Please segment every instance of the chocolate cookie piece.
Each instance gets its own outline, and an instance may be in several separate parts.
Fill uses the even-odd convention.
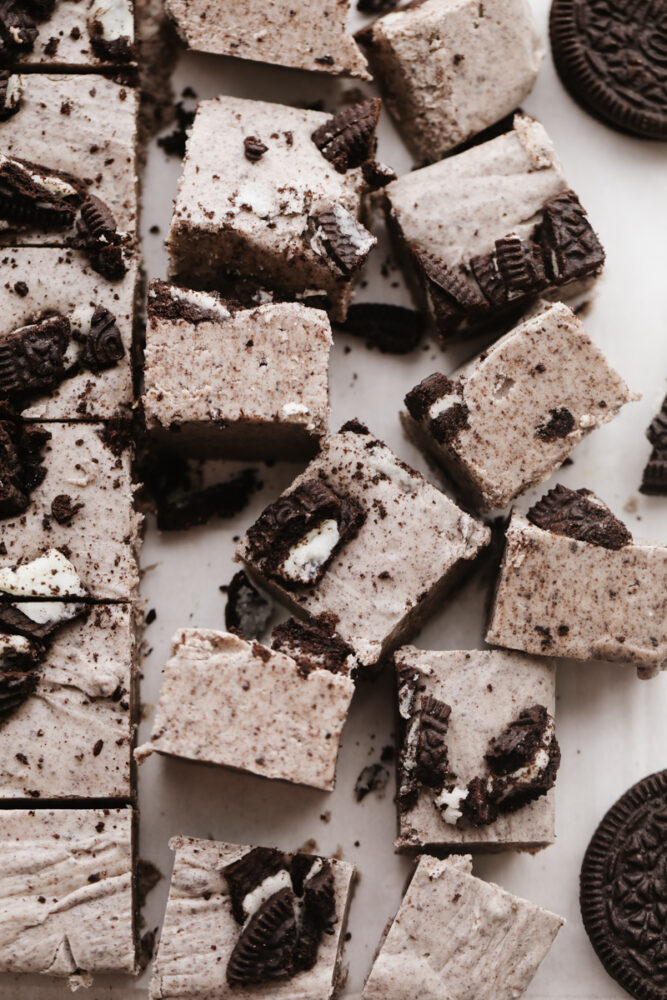
[[[349,277],[362,266],[377,242],[376,238],[342,205],[335,203],[319,211],[309,219],[313,235],[311,245],[316,252],[327,260],[333,268],[344,276]]]
[[[413,350],[420,341],[426,326],[426,320],[423,314],[415,310],[387,303],[355,303],[349,307],[346,319],[338,325],[346,333],[365,338],[369,345],[377,346],[382,353],[404,354]]]
[[[665,871],[667,864],[667,770],[646,777],[630,789],[612,806],[600,823],[587,849],[582,866],[580,882],[580,904],[585,929],[600,960],[609,974],[632,996],[640,1000],[664,1000],[667,996],[667,965],[665,961]]]
[[[624,0],[553,0],[550,18],[550,37],[556,68],[565,87],[584,108],[604,122],[626,132],[648,138],[667,141],[667,8],[662,0],[646,0],[640,3]]]
[[[267,627],[272,616],[274,607],[273,602],[263,595],[252,583],[244,571],[239,571],[232,579],[227,589],[227,602],[225,610],[225,625],[228,630],[237,632],[246,639],[256,639],[260,637]]]
[[[53,315],[20,328],[0,339],[0,395],[6,398],[21,397],[27,394],[52,390],[65,379],[69,365],[67,354],[71,339],[71,327],[68,318],[58,315]]]
[[[43,428],[24,425],[23,421],[7,406],[0,403],[0,519],[14,517],[24,512],[30,504],[30,497],[32,490],[42,483],[46,475],[46,469],[42,463],[42,452],[51,434]]]
[[[624,524],[612,514],[608,507],[594,496],[589,490],[583,489],[574,491],[559,484],[530,509],[526,515],[529,521],[541,529],[613,550],[618,550],[632,541],[632,536]]]
[[[647,464],[644,470],[640,488],[640,492],[646,495],[667,495],[667,396],[663,401],[661,409],[647,430],[647,436],[653,447]]]
[[[440,373],[434,373],[426,378],[417,386],[407,394],[404,401],[410,415],[419,423],[426,423],[429,432],[439,444],[445,444],[454,440],[460,431],[468,425],[469,408],[464,399],[464,386],[461,378],[455,381]]]
[[[291,657],[299,666],[301,671],[306,675],[315,669],[327,669],[334,673],[342,672],[347,673],[354,654],[353,650],[335,631],[328,622],[307,623],[295,618],[291,618],[275,627],[272,634],[272,648],[280,651]]]
[[[376,144],[375,132],[379,119],[381,104],[379,99],[369,99],[339,112],[313,133],[312,139],[325,158],[330,161],[338,172],[343,173],[350,169],[359,167],[374,155]]]

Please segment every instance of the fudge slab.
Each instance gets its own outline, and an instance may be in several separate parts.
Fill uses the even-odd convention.
[[[228,632],[189,628],[178,630],[172,641],[171,655],[164,672],[150,742],[135,752],[140,762],[155,751],[197,761],[219,765],[332,791],[340,736],[354,691],[354,682],[347,676],[316,668],[305,672],[291,657]]]
[[[554,914],[473,876],[471,857],[465,856],[443,860],[422,856],[397,914],[380,949],[362,994],[362,1000],[413,1000],[417,983],[420,1000],[513,1000],[523,995],[549,950],[564,921]]]
[[[123,357],[95,372],[87,366],[81,367],[51,388],[26,393],[15,405],[25,419],[65,421],[94,420],[130,415],[133,399],[132,359],[133,347],[134,309],[138,275],[136,261],[129,262],[127,274],[119,281],[110,282],[92,269],[84,254],[78,251],[43,247],[12,247],[0,252],[4,281],[0,283],[0,313],[3,317],[0,333],[0,347],[14,331],[33,324],[48,313],[57,313],[67,318],[74,328],[89,327],[95,309],[99,306],[111,314],[122,345]],[[103,352],[108,332],[100,343]]]
[[[52,811],[10,810],[0,812],[0,972],[37,973],[70,979],[73,988],[90,984],[94,974],[113,973],[133,974],[135,970],[133,883],[133,812],[129,809],[61,809]]]
[[[31,493],[29,505],[24,513],[0,521],[0,535],[5,551],[0,560],[0,574],[11,566],[29,563],[53,549],[61,551],[73,565],[88,596],[97,600],[127,600],[135,597],[139,579],[136,558],[139,545],[140,515],[134,511],[131,471],[131,446],[118,451],[116,439],[100,424],[50,423],[36,426],[51,434],[43,450],[45,478]],[[60,497],[70,498],[72,508],[84,504],[70,519],[59,521],[54,515],[53,502]]]
[[[476,0],[429,0],[382,16],[359,33],[358,38],[365,45],[373,74],[380,84],[386,105],[414,156],[421,162],[438,160],[447,152],[512,113],[532,90],[546,50],[537,30],[528,0],[491,0],[482,5]]]
[[[270,304],[251,310],[232,311],[209,294],[155,283],[149,289],[143,400],[147,427],[157,440],[189,455],[246,459],[269,458],[297,459],[311,456],[329,426],[328,369],[332,337],[327,313],[294,303]]]
[[[300,294],[324,294],[329,298],[336,318],[345,318],[352,280],[337,266],[319,239],[321,214],[335,206],[342,213],[340,223],[347,233],[341,237],[362,260],[375,242],[368,232],[354,229],[360,213],[364,180],[360,166],[339,172],[314,143],[312,134],[333,120],[323,113],[233,97],[224,97],[200,102],[190,135],[168,240],[171,275],[184,285],[215,288],[223,271],[250,276],[260,285]],[[257,140],[268,149],[256,159],[247,158],[245,140]]]
[[[0,149],[5,156],[14,157],[73,175],[86,182],[87,192],[100,198],[112,212],[117,226],[124,233],[135,234],[137,222],[137,182],[136,155],[138,98],[134,90],[99,75],[23,73],[11,76],[10,80],[21,95],[18,108],[12,116],[0,122]],[[57,243],[61,235],[34,225],[23,227],[0,222],[0,243]]]
[[[184,41],[192,49],[305,70],[370,79],[365,59],[345,27],[349,12],[349,0],[311,0],[307,3],[296,5],[290,0],[247,0],[235,6],[204,0],[166,0],[166,7]]]
[[[573,311],[562,303],[544,304],[538,314],[529,316],[477,358],[448,377],[438,374],[428,377],[405,398],[408,412],[401,415],[407,434],[442,466],[476,508],[486,511],[505,507],[509,502],[556,471],[578,443],[589,433],[613,419],[624,404],[636,398],[589,337]]]
[[[261,983],[248,988],[228,985],[225,969],[239,936],[240,927],[233,914],[229,888],[223,869],[247,856],[253,848],[176,836],[169,843],[176,854],[168,903],[149,992],[151,1000],[175,1000],[186,997],[219,1000],[238,997],[262,1000],[294,1000],[311,997],[326,1000],[334,996],[338,985],[345,928],[352,884],[355,877],[355,866],[335,859],[327,859],[333,872],[335,905],[337,920],[331,934],[324,935],[319,945],[316,962],[311,970],[300,972],[290,978]]]
[[[127,605],[96,605],[82,618],[66,624],[53,638],[39,668],[39,679],[33,692],[13,711],[2,715],[0,746],[0,799],[131,799],[131,749],[134,727],[132,708],[136,663],[135,633],[132,609]],[[21,609],[29,614],[34,606],[24,603]]]
[[[134,29],[134,5],[132,0],[55,0],[52,13],[35,19],[36,36],[31,47],[9,49],[5,54],[4,65],[34,69],[56,68],[61,69],[70,68],[91,71],[102,67],[123,66],[133,59]],[[16,0],[15,7],[25,9],[25,0]]]
[[[422,698],[432,697],[452,707],[446,737],[449,765],[456,778],[456,785],[464,788],[475,777],[490,773],[483,759],[491,740],[499,736],[524,710],[536,705],[543,705],[553,718],[555,711],[555,668],[548,660],[500,651],[426,651],[407,646],[395,653],[400,705],[403,683],[408,676]],[[399,810],[399,833],[396,845],[399,850],[454,848],[465,846],[470,849],[514,849],[533,850],[545,847],[555,841],[555,804],[553,791],[513,812],[502,814],[490,825],[475,826],[464,817],[454,824],[447,822],[434,803],[435,791],[420,784],[418,799],[413,807]],[[402,768],[399,762],[399,784],[402,780]]]
[[[631,542],[616,550],[545,530],[532,523],[522,513],[514,512],[506,533],[505,550],[486,639],[488,643],[530,653],[573,658],[577,660],[607,660],[636,664],[640,677],[649,678],[667,667],[667,546]]]
[[[443,599],[444,595],[490,540],[489,530],[462,511],[418,473],[404,464],[362,425],[354,421],[326,441],[319,455],[276,504],[269,508],[241,542],[237,555],[260,581],[298,614],[328,621],[355,652],[362,667],[371,667],[416,631]],[[282,566],[271,567],[252,540],[278,509],[308,504],[319,483],[325,486],[323,505],[307,520],[300,540],[295,537]],[[267,546],[278,550],[285,541],[278,526],[267,533]],[[345,524],[352,517],[358,525],[357,535],[346,533]],[[341,506],[328,517],[328,505]],[[312,576],[316,582],[299,582],[304,577]]]

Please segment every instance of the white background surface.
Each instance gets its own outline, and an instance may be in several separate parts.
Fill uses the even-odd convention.
[[[649,448],[643,434],[666,390],[667,362],[667,146],[624,137],[595,122],[572,102],[557,80],[548,54],[533,95],[523,105],[544,123],[609,256],[606,269],[585,325],[643,401],[628,406],[612,424],[587,439],[557,479],[573,487],[592,487],[627,523],[636,536],[667,542],[667,500],[641,497],[637,491]],[[335,793],[329,794],[153,756],[140,770],[141,855],[154,861],[166,876],[148,900],[147,927],[161,925],[172,860],[166,841],[177,833],[294,850],[312,837],[321,853],[338,853],[359,867],[360,878],[351,910],[346,958],[350,969],[345,998],[358,998],[384,925],[398,905],[412,863],[393,854],[395,820],[393,767],[384,797],[372,794],[358,805],[352,792],[358,775],[393,739],[392,683],[388,670],[374,682],[361,683],[344,734]],[[667,676],[641,683],[632,669],[617,665],[564,663],[559,666],[557,728],[564,757],[557,785],[557,844],[536,856],[508,853],[476,858],[474,872],[563,915],[568,921],[528,992],[527,997],[590,1000],[627,996],[605,973],[588,943],[578,913],[578,873],[585,846],[606,809],[630,784],[667,764]],[[218,588],[233,576],[233,540],[294,476],[296,465],[260,470],[266,487],[237,519],[163,537],[149,523],[143,555],[143,598],[158,620],[147,628],[142,694],[146,709],[139,742],[146,740],[172,633],[183,625],[224,628],[224,596]],[[423,461],[402,435],[397,415],[405,392],[432,370],[450,371],[471,349],[442,352],[431,345],[406,357],[390,357],[366,349],[363,342],[337,335],[332,360],[332,428],[356,415],[405,459],[428,474]],[[196,54],[182,57],[175,80],[177,95],[189,84],[201,98],[224,93],[296,104],[324,98],[327,110],[336,108],[337,94],[358,84]],[[165,277],[166,261],[163,245],[181,164],[152,147],[144,192],[144,249],[149,277]],[[484,605],[489,580],[477,576],[431,622],[416,642],[425,648],[474,648],[483,645]],[[66,985],[0,976],[0,996],[19,1000],[67,995]],[[361,299],[403,301],[404,293],[378,272],[389,251],[381,246],[372,257]],[[135,982],[102,979],[85,995],[92,1000],[138,1000],[145,995],[148,977]],[[385,113],[380,128],[379,158],[403,173],[412,164]],[[548,0],[532,0],[545,34]]]

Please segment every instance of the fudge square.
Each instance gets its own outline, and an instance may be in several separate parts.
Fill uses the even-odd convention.
[[[523,319],[521,323],[467,365],[448,377],[438,372],[426,378],[405,397],[407,412],[400,415],[408,435],[445,470],[475,507],[486,511],[505,507],[514,498],[547,478],[558,469],[584,436],[614,418],[624,404],[636,398],[589,337],[573,311],[562,303],[542,303],[540,311]]]
[[[395,653],[400,721],[403,732],[403,744],[398,763],[398,850],[471,848],[540,849],[555,841],[555,810],[552,790],[561,757],[555,735],[555,667],[547,660],[501,651],[428,651],[404,646]]]
[[[236,309],[209,293],[178,288],[162,282],[153,282],[149,288],[143,399],[147,428],[157,440],[191,455],[248,459],[299,458],[312,456],[328,427],[329,410],[328,377],[329,354],[333,340],[327,313],[295,303],[266,304],[255,309]]]
[[[354,651],[361,667],[370,667],[416,632],[489,541],[491,532],[402,462],[363,425],[354,420],[325,442],[319,455],[276,502],[267,508],[242,540],[237,553],[250,573],[298,614],[326,622]]]
[[[134,726],[132,706],[136,666],[136,647],[133,611],[128,605],[94,605],[58,602],[18,602],[0,605],[0,722],[3,730],[0,745],[0,799],[131,799],[131,748]]]
[[[132,0],[89,0],[85,3],[75,0],[5,0],[0,15],[0,61],[1,65],[37,69],[56,68],[60,70],[70,68],[92,70],[104,67],[123,66],[134,59],[134,6]]]
[[[407,271],[414,277],[444,343],[491,329],[496,335],[545,293],[569,299],[587,290],[600,273],[605,254],[574,191],[570,191],[548,135],[540,123],[523,115],[516,115],[513,130],[442,161],[403,176],[387,186],[388,220]]]
[[[259,284],[293,294],[327,296],[335,318],[345,318],[354,273],[359,269],[377,241],[359,222],[365,182],[362,167],[373,155],[380,101],[369,100],[330,117],[323,113],[233,97],[221,97],[201,102],[190,134],[168,241],[171,274],[180,284],[215,288],[224,271],[252,277]]]
[[[472,859],[465,855],[441,860],[428,856],[421,857],[400,907],[381,945],[362,995],[362,1000],[413,1000],[415,993],[430,1000],[513,1000],[523,995],[549,950],[564,921],[556,915],[472,875]]]
[[[69,979],[73,989],[91,984],[93,975],[107,973],[135,973],[133,877],[133,812],[128,809],[1,810],[0,814],[0,972],[37,973]]]
[[[165,669],[150,742],[135,752],[140,763],[154,751],[205,763],[216,764],[326,790],[333,790],[340,737],[354,691],[354,683],[345,672],[344,660],[348,652],[343,645],[343,659],[327,670],[304,654],[297,661],[289,655],[231,633],[185,627],[177,632],[172,641],[171,656]]]
[[[29,73],[11,75],[6,85],[11,91],[13,104],[10,114],[0,112],[0,149],[5,157],[22,160],[34,165],[45,164],[51,170],[74,175],[85,183],[86,192],[102,199],[113,215],[118,228],[124,233],[134,234],[137,222],[136,124],[138,101],[135,90],[98,75],[85,76]],[[40,230],[38,219],[31,225],[13,225],[9,219],[4,235],[0,229],[0,241],[6,244],[25,242],[53,242],[57,239],[52,232]],[[76,6],[67,0],[61,0],[60,6]],[[2,102],[2,84],[0,84],[0,107]]]
[[[290,0],[245,0],[241,8],[227,4],[213,3],[209,0],[166,0],[166,7],[183,39],[191,49],[306,70],[370,79],[364,57],[345,27],[349,12],[349,0],[313,0],[297,5]]]
[[[177,836],[169,842],[175,857],[170,893],[149,992],[151,1000],[185,997],[205,997],[209,1000],[251,996],[260,1000],[289,1000],[333,997],[340,985],[342,950],[352,885],[356,872],[354,866],[338,860],[298,853],[291,856],[270,848],[242,846]]]
[[[96,600],[129,600],[135,596],[138,584],[137,556],[141,518],[134,510],[131,474],[131,445],[122,435],[100,424],[49,423],[25,426],[0,411],[0,435],[3,451],[13,465],[12,475],[4,482],[0,500],[0,538],[4,552],[0,558],[0,591],[21,596],[61,595],[48,590],[49,570],[42,561],[47,551],[56,552],[73,566],[79,581],[79,589],[65,596],[79,596],[83,593]],[[42,569],[47,582],[47,587],[35,586]],[[34,561],[40,561],[37,569],[31,567]]]
[[[132,356],[133,350],[134,307],[138,275],[136,261],[129,262],[126,275],[119,281],[110,282],[95,271],[80,251],[48,247],[12,247],[0,252],[0,259],[5,280],[0,286],[0,395],[7,397],[26,419],[71,421],[130,416],[133,400]]]
[[[635,664],[641,678],[649,678],[667,668],[667,547],[633,540],[625,525],[615,517],[608,507],[588,490],[573,490],[558,484],[525,514],[514,511],[506,533],[505,549],[486,638],[489,644],[551,656],[569,657],[578,660],[608,660]]]
[[[356,35],[365,47],[373,74],[380,84],[386,105],[414,156],[421,162],[440,159],[447,152],[512,113],[532,90],[545,52],[544,44],[536,28],[528,0],[491,0],[482,5],[476,0],[426,0],[391,13],[374,21]]]

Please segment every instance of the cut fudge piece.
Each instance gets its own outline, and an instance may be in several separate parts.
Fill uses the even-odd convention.
[[[605,262],[603,250],[575,193],[570,191],[546,130],[536,121],[517,114],[511,131],[428,167],[406,174],[387,186],[388,219],[406,267],[419,286],[443,342],[491,329],[499,332],[541,295],[558,292],[558,298],[577,296],[590,287]]]
[[[554,473],[584,436],[612,419],[625,403],[635,398],[589,337],[575,314],[565,304],[544,305],[540,312],[527,318],[473,361],[448,377],[438,372],[426,378],[404,398],[408,412],[401,415],[407,434],[439,463],[477,508],[487,510],[503,508],[514,498]]]
[[[132,367],[134,308],[137,280],[137,265],[129,261],[127,274],[119,281],[111,283],[94,271],[81,252],[43,247],[12,247],[0,252],[0,259],[6,279],[0,286],[0,311],[4,318],[0,334],[0,395],[7,397],[26,419],[69,421],[129,416],[133,401]]]
[[[20,602],[10,605],[0,603],[0,720],[3,738],[0,744],[0,799],[129,799],[132,795],[130,773],[133,722],[131,709],[136,659],[133,612],[128,605],[96,605]],[[47,612],[55,616],[44,622]],[[69,622],[73,612],[78,618]]]
[[[80,596],[82,592],[97,600],[128,600],[135,595],[138,584],[137,554],[141,517],[134,511],[131,472],[131,445],[121,434],[99,424],[55,424],[23,426],[21,422],[0,413],[0,447],[13,474],[0,484],[0,536],[3,544],[0,559],[0,592],[25,597],[62,594],[39,584],[53,575],[43,556],[49,549],[73,565],[79,586],[72,591],[66,584],[63,596]],[[29,569],[35,559],[40,565]]]
[[[366,184],[362,167],[373,157],[380,101],[368,100],[330,118],[322,113],[232,97],[222,97],[200,103],[190,135],[168,241],[171,274],[183,284],[199,288],[218,288],[224,271],[252,277],[257,283],[295,295],[326,295],[336,318],[344,318],[354,273],[359,269],[377,241],[359,222],[362,195]]]
[[[247,569],[299,614],[324,621],[352,647],[362,667],[370,667],[416,632],[489,540],[489,530],[468,515],[401,461],[362,425],[354,421],[326,441],[319,455],[276,502],[268,507],[244,537],[237,552]]]
[[[183,628],[172,639],[171,657],[165,669],[150,742],[135,752],[140,762],[155,751],[206,763],[222,765],[264,776],[329,790],[334,788],[335,768],[340,738],[355,686],[347,673],[344,656],[328,669],[322,667],[317,657],[309,658],[307,647],[297,661],[293,657],[233,634],[205,629]]]
[[[328,366],[332,337],[327,313],[294,303],[270,304],[251,310],[237,309],[210,293],[184,289],[154,281],[149,289],[146,345],[144,406],[147,428],[162,443],[204,457],[296,459],[313,454],[328,425]]]
[[[426,0],[391,13],[375,21],[358,33],[357,38],[367,47],[370,66],[381,86],[386,104],[414,156],[421,161],[437,160],[450,150],[512,113],[532,90],[545,52],[544,44],[537,30],[528,0],[489,0],[482,5],[476,0]]]
[[[166,0],[166,6],[180,34],[190,48],[255,61],[326,73],[370,79],[364,57],[345,27],[349,11],[349,0],[311,0],[307,3],[295,5],[292,0],[245,0],[240,7],[203,0]]]
[[[420,860],[400,907],[383,941],[362,994],[362,1000],[414,1000],[416,983],[419,996],[434,1000],[514,1000],[523,995],[549,950],[564,921],[556,915],[472,875],[472,862],[469,856],[454,857],[443,860],[424,855]]]
[[[636,664],[640,677],[649,678],[667,667],[667,547],[633,541],[629,531],[598,498],[586,490],[575,491],[559,485],[524,515],[514,512],[506,534],[506,544],[486,641],[492,644],[534,653],[588,660],[609,660]]]
[[[133,890],[133,815],[131,809],[64,809],[35,811],[25,809],[0,811],[0,972],[37,973],[58,977],[69,977],[73,988],[90,985],[94,974],[135,972],[135,952]]]
[[[169,842],[176,853],[171,888],[149,993],[151,1000],[181,997],[205,997],[210,1000],[249,996],[262,1000],[293,1000],[297,998],[328,998],[334,995],[339,984],[344,934],[355,867],[339,860],[298,853],[290,856],[276,850],[177,837]]]
[[[555,814],[552,788],[561,757],[555,735],[555,668],[547,661],[499,651],[427,651],[405,646],[395,653],[400,718],[404,741],[398,764],[399,850],[468,847],[536,850],[553,843]]]
[[[134,8],[132,0],[12,0],[4,0],[0,13],[0,64],[7,66],[33,68],[62,68],[93,69],[100,67],[125,66],[134,59]]]

